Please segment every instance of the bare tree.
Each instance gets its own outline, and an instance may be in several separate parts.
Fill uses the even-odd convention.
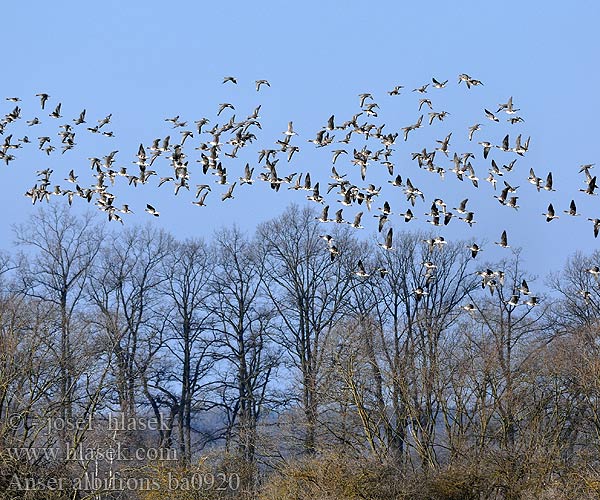
[[[597,324],[600,317],[600,286],[598,275],[590,272],[600,261],[600,251],[595,251],[588,257],[579,252],[573,255],[566,263],[562,272],[555,273],[548,278],[551,289],[558,293],[561,299],[557,306],[553,319],[557,326],[563,326],[566,331],[575,327],[592,327]]]
[[[578,252],[567,261],[562,271],[550,276],[549,283],[551,287],[557,294],[559,299],[550,313],[550,320],[554,327],[556,337],[547,355],[549,362],[542,367],[544,371],[550,379],[548,386],[553,392],[554,414],[563,417],[553,424],[563,433],[559,434],[560,441],[564,446],[563,457],[568,463],[574,460],[582,443],[597,442],[600,435],[600,355],[600,284],[595,269],[600,261],[600,251],[595,251],[588,256]],[[590,459],[595,455],[589,454]]]
[[[257,427],[264,406],[270,399],[268,388],[274,370],[277,366],[280,355],[271,337],[274,306],[264,295],[262,283],[265,276],[265,255],[257,243],[249,239],[236,227],[222,230],[215,235],[213,250],[215,274],[212,284],[212,309],[216,319],[215,328],[220,354],[227,366],[224,378],[228,427],[227,437],[235,433],[239,453],[245,461],[252,463],[255,459],[257,436]]]
[[[156,353],[162,346],[163,323],[159,311],[163,304],[159,287],[164,279],[161,266],[171,247],[172,238],[168,233],[147,228],[128,229],[108,247],[100,255],[88,288],[89,297],[96,308],[99,327],[104,331],[106,340],[105,347],[114,353],[115,362],[112,368],[119,409],[127,419],[136,415],[142,377]]]
[[[212,382],[206,379],[214,365],[212,325],[211,311],[208,304],[211,294],[210,283],[213,273],[207,246],[201,240],[188,240],[180,243],[173,243],[165,260],[162,271],[164,278],[161,288],[163,297],[168,299],[165,318],[166,335],[162,351],[167,352],[170,366],[163,375],[163,381],[160,375],[162,371],[153,370],[144,377],[147,395],[157,416],[161,400],[177,415],[179,433],[178,437],[180,458],[185,463],[190,463],[193,451],[192,434],[194,412],[206,410],[208,398],[206,393]]]
[[[79,339],[83,339],[84,325],[75,322],[93,264],[100,250],[103,237],[103,228],[95,222],[90,214],[79,217],[73,216],[65,206],[54,205],[48,209],[41,209],[26,223],[15,228],[16,242],[30,253],[24,254],[19,269],[19,275],[23,293],[29,297],[41,300],[55,307],[59,318],[57,328],[59,347],[56,354],[60,367],[58,403],[61,409],[61,417],[66,421],[72,420],[76,387],[85,366],[85,359],[78,356]],[[61,442],[67,438],[61,431]]]
[[[473,312],[474,322],[472,341],[474,346],[482,350],[481,354],[493,360],[486,371],[487,385],[493,399],[495,411],[500,423],[498,443],[507,450],[514,450],[518,426],[517,412],[521,382],[528,361],[548,340],[549,325],[545,320],[548,304],[533,306],[538,302],[530,302],[533,291],[528,291],[521,297],[521,289],[525,289],[523,280],[532,282],[523,270],[519,251],[515,251],[513,260],[500,262],[492,278],[484,277],[482,282],[485,288],[482,299],[473,301],[475,308]]]
[[[396,235],[394,249],[380,250],[366,261],[371,270],[354,291],[353,309],[358,322],[364,357],[355,358],[367,360],[373,379],[368,388],[374,409],[368,412],[357,406],[357,410],[369,415],[371,447],[377,442],[384,452],[375,452],[380,456],[386,456],[399,463],[409,457],[409,446],[416,451],[423,465],[430,467],[436,463],[435,448],[435,436],[442,409],[446,404],[443,398],[445,343],[459,316],[459,304],[476,284],[468,270],[468,254],[463,243],[447,244],[441,248],[431,245],[431,237],[423,233],[402,233]],[[357,366],[352,369],[359,373]]]
[[[344,264],[344,248],[351,245],[351,238],[347,230],[334,231],[339,254],[332,254],[319,236],[322,229],[315,221],[315,213],[307,208],[302,209],[292,205],[281,217],[259,226],[257,233],[267,256],[264,282],[266,291],[275,306],[282,324],[282,344],[288,351],[294,365],[300,371],[302,388],[301,405],[305,419],[304,449],[310,454],[316,450],[319,398],[319,376],[323,359],[323,346],[330,331],[339,320],[354,281],[348,271],[349,266]]]

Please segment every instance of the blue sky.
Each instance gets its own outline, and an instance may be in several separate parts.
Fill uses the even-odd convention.
[[[299,136],[292,140],[302,149],[289,165],[280,160],[281,174],[307,171],[324,185],[329,179],[333,146],[317,150],[308,142],[333,113],[338,123],[360,111],[357,94],[370,91],[381,108],[375,121],[391,133],[417,120],[419,95],[410,91],[432,80],[449,80],[447,88],[428,92],[436,111],[444,109],[452,113],[446,121],[412,132],[406,144],[399,138],[394,148],[395,172],[410,178],[424,192],[428,203],[416,206],[417,220],[407,225],[395,219],[396,228],[428,229],[424,215],[433,199],[441,196],[451,207],[467,196],[479,222],[471,229],[456,220],[438,232],[446,237],[488,242],[486,259],[507,255],[492,245],[506,228],[511,245],[524,247],[523,255],[533,273],[543,277],[547,271],[559,269],[575,249],[590,253],[599,246],[587,217],[600,217],[600,199],[577,192],[584,186],[579,164],[597,162],[597,117],[600,111],[597,26],[600,10],[598,2],[507,2],[485,5],[481,2],[278,2],[161,2],[11,2],[3,7],[3,36],[5,43],[1,88],[5,97],[20,96],[23,118],[14,128],[14,137],[52,135],[57,144],[57,125],[75,118],[84,107],[90,125],[112,112],[113,139],[78,132],[75,150],[45,156],[34,147],[15,151],[18,160],[0,168],[3,191],[1,198],[0,247],[8,247],[12,239],[11,224],[23,221],[36,209],[23,194],[35,181],[35,171],[50,167],[58,184],[72,168],[91,183],[88,157],[118,150],[117,165],[131,165],[140,142],[149,147],[152,139],[176,133],[163,119],[176,115],[191,122],[207,115],[212,124],[230,119],[231,113],[215,116],[219,103],[232,102],[240,119],[262,103],[259,140],[229,167],[231,177],[241,175],[245,161],[257,164],[256,150],[274,146],[291,119]],[[136,213],[126,219],[126,224],[148,222],[170,229],[177,237],[207,236],[218,227],[235,223],[249,230],[279,213],[291,202],[305,203],[305,192],[274,192],[262,183],[236,188],[234,201],[218,202],[216,185],[208,207],[193,207],[190,193],[174,197],[172,187],[115,188],[119,203],[128,203]],[[452,132],[451,150],[475,152],[477,175],[484,179],[489,163],[482,160],[481,147],[466,140],[467,127],[478,121],[484,125],[475,137],[500,143],[504,134],[531,136],[530,152],[519,160],[509,179],[519,186],[519,212],[498,205],[491,185],[481,181],[478,191],[448,173],[443,182],[415,167],[409,153],[438,145],[434,142]],[[511,95],[525,122],[517,125],[494,124],[483,116],[483,107],[494,110]],[[367,179],[385,187],[379,205],[387,198],[396,213],[408,207],[402,192],[388,185],[383,166],[371,166]],[[526,181],[531,166],[541,178],[552,170],[557,193],[539,193]],[[458,73],[467,73],[485,84],[469,91],[457,82]],[[569,219],[562,212],[573,197],[584,216]],[[541,215],[551,201],[561,218],[548,225]],[[337,166],[357,183],[356,168],[343,156]],[[35,93],[50,93],[49,110],[41,112]],[[148,201],[159,209],[162,217],[154,218],[142,211]],[[61,101],[63,118],[57,121],[46,116]],[[406,86],[401,96],[389,97],[386,92],[398,84]],[[255,92],[254,80],[269,79],[271,87]],[[44,122],[35,130],[23,124],[36,115]],[[225,75],[237,76],[238,86],[220,84]],[[374,220],[365,214],[366,234],[375,230]],[[1,114],[8,113],[15,104],[1,100]],[[191,146],[187,152],[192,166],[197,154]],[[76,199],[75,212],[88,207]],[[203,183],[201,172],[191,183]],[[357,139],[353,146],[360,148],[365,143]],[[344,210],[347,219],[357,210]]]

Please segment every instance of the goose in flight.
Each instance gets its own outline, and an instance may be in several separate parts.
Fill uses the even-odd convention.
[[[500,169],[500,167],[499,167],[494,159],[492,159],[491,164],[490,174],[492,174],[496,176],[503,176],[504,174]]]
[[[478,186],[478,182],[479,178],[476,176],[473,168],[470,162],[466,164],[466,171],[470,174],[466,177],[472,182],[473,186],[477,188]]]
[[[427,272],[433,272],[436,268],[437,270],[437,265],[431,261],[424,261],[422,264],[425,268]]]
[[[520,110],[513,107],[512,96],[508,99],[507,103],[501,104],[499,104],[499,108],[498,108],[497,112],[499,112],[503,110],[508,114],[516,114],[516,112]]]
[[[482,141],[477,143],[482,146],[484,149],[483,148],[483,153],[484,159],[487,159],[489,152],[493,146],[493,144],[488,141]]]
[[[484,110],[486,117],[492,121],[499,122],[499,118],[498,118],[490,111],[486,109],[484,109]]]
[[[507,134],[503,139],[502,144],[499,146],[495,146],[502,151],[506,152],[510,152],[511,150],[509,142],[509,134]]]
[[[252,178],[252,175],[254,171],[254,168],[250,168],[249,163],[246,163],[245,168],[245,173],[244,177],[239,178],[241,185],[246,184],[252,185],[254,181]]]
[[[391,250],[393,249],[393,245],[392,241],[393,237],[393,228],[390,228],[387,233],[384,243],[378,243],[383,249],[387,250]]]
[[[555,215],[555,211],[553,206],[551,202],[548,206],[547,212],[542,214],[546,217],[546,222],[550,222],[555,219],[559,218],[559,216]]]
[[[228,82],[230,82],[234,84],[236,84],[238,83],[236,78],[232,76],[225,76],[222,83],[224,84]]]
[[[422,123],[423,115],[420,115],[420,116],[416,123],[412,125],[405,127],[402,128],[402,129],[404,133],[404,140],[406,141],[408,137],[408,133],[413,130],[420,128]]]
[[[332,263],[334,261],[336,256],[339,255],[339,251],[336,245],[330,245],[328,248],[328,250],[330,254],[330,259]]]
[[[46,136],[40,136],[42,137],[38,137],[39,143],[39,149],[42,150],[42,149],[46,143],[50,143],[50,137]]]
[[[200,198],[196,201],[194,201],[190,202],[194,205],[199,206],[206,206],[205,201],[206,198],[208,194],[208,191],[205,191]]]
[[[168,176],[164,177],[160,177],[159,181],[158,187],[160,187],[167,182],[170,182],[174,180],[174,177]]]
[[[512,170],[513,168],[516,163],[517,159],[513,159],[509,164],[503,164],[502,168],[507,172],[513,171]]]
[[[499,201],[501,205],[506,205],[506,201],[508,198],[508,194],[510,190],[507,185],[500,193],[500,196],[498,196],[494,195],[494,199],[495,198]]]
[[[404,221],[406,222],[410,222],[411,220],[416,219],[410,208],[404,213],[400,213],[397,215],[404,217]]]
[[[509,306],[514,307],[516,307],[518,304],[519,306],[519,295],[517,294],[513,294],[509,300],[504,302]]]
[[[432,216],[432,220],[426,220],[426,222],[431,224],[435,226],[441,226],[440,218],[439,213],[438,215],[434,215]]]
[[[283,132],[286,136],[290,137],[292,136],[297,135],[297,133],[293,131],[293,123],[291,120],[288,124],[287,130]]]
[[[43,110],[45,107],[46,102],[49,98],[50,96],[46,93],[39,93],[35,96],[40,98],[41,109]]]
[[[357,265],[357,269],[355,272],[356,275],[360,277],[365,277],[365,278],[370,276],[366,271],[363,263],[361,259],[359,259]]]
[[[450,113],[446,111],[441,111],[443,112],[430,112],[429,115],[430,119],[429,120],[429,125],[432,125],[434,120],[437,118],[439,121],[443,121],[446,116],[450,114]]]
[[[86,123],[85,120],[86,109],[84,109],[80,114],[78,118],[77,119],[73,119],[73,122],[76,124],[74,125],[78,125]]]
[[[514,209],[517,210],[519,209],[519,205],[517,205],[517,200],[520,198],[517,196],[511,196],[506,203],[506,206]]]
[[[440,147],[435,148],[436,151],[439,151],[443,153],[447,156],[448,156],[448,149],[449,143],[452,133],[451,131],[443,140],[436,140],[436,142],[440,144]]]
[[[203,118],[194,122],[196,125],[197,126],[198,134],[201,134],[202,132],[202,127],[207,124],[208,124],[210,120],[206,118]]]
[[[267,85],[265,86],[270,87],[270,83],[266,80],[264,79],[260,79],[262,80],[257,80],[255,81],[256,89],[257,93],[259,91],[262,85]]]
[[[228,103],[221,103],[219,106],[218,113],[217,111],[217,116],[221,116],[220,115],[224,110],[228,108],[234,110],[235,110],[235,108],[232,104]]]
[[[182,136],[180,145],[183,146],[185,142],[188,137],[192,137],[193,139],[193,132],[188,130],[185,130],[180,132],[181,136]]]
[[[463,214],[467,213],[466,206],[468,202],[468,199],[464,199],[460,202],[459,207],[454,207],[454,211],[455,209],[459,214]]]
[[[543,180],[535,175],[533,168],[530,168],[530,170],[528,178],[528,182],[536,187],[538,191],[539,192],[541,188],[541,184]]]
[[[388,220],[388,219],[387,215],[383,214],[379,215],[373,215],[373,217],[375,217],[379,219],[378,226],[378,232],[382,232],[384,226]]]
[[[348,189],[344,190],[343,186],[340,186],[341,191],[342,190],[344,198],[342,200],[338,200],[338,203],[339,202],[345,206],[351,206],[353,202],[354,194],[352,190],[353,189]]]
[[[111,122],[112,114],[108,114],[105,118],[98,120],[98,128],[101,128]]]
[[[332,162],[335,166],[335,163],[340,154],[348,154],[348,152],[346,150],[342,149],[338,149],[333,151],[333,157]],[[340,174],[335,173],[336,177],[333,177],[334,179],[339,181],[340,176],[338,175]],[[344,174],[344,176],[342,178],[346,176]],[[334,168],[332,171],[333,172]]]
[[[318,221],[323,223],[330,222],[330,220],[328,217],[328,215],[329,205],[324,206],[324,207],[320,216],[315,218]]]
[[[367,99],[373,99],[373,97],[371,93],[361,93],[363,94],[359,94],[359,105],[361,108],[364,107],[366,98]]]
[[[447,244],[447,242],[444,237],[440,236],[438,236],[434,238],[433,241],[434,246],[440,250]]]
[[[378,104],[374,103],[367,103],[363,109],[363,110],[366,114],[370,116],[377,117],[378,115],[376,111],[374,111],[374,108],[379,108]],[[367,138],[369,133],[370,132],[367,132]],[[369,131],[372,127],[370,125]]]
[[[469,141],[472,141],[473,136],[474,132],[480,130],[481,124],[477,123],[469,127],[469,136],[468,134]]]
[[[357,229],[361,229],[365,227],[360,224],[361,222],[361,220],[363,213],[362,211],[355,215],[354,221],[351,224],[352,227]]]
[[[114,212],[114,206],[112,210],[108,210],[108,220],[111,221],[117,221],[124,225],[124,223],[122,219],[118,214]]]
[[[325,140],[326,135],[326,131],[327,130],[323,129],[317,132],[315,139],[310,139],[306,142],[310,142],[314,144],[318,147],[322,147],[326,145],[326,138]]]
[[[579,191],[589,195],[595,195],[594,191],[597,187],[596,182],[596,176],[591,177],[590,175],[590,177],[587,181],[587,187],[584,191],[584,189],[579,189]]]
[[[424,98],[419,100],[419,111],[421,110],[423,105],[425,104],[426,105],[431,109],[433,109],[431,100],[426,98]]]
[[[148,204],[147,203],[145,211],[152,215],[156,217],[158,217],[160,214],[152,205]]]
[[[343,208],[340,209],[335,212],[335,219],[333,219],[333,222],[340,224],[347,222],[343,219]]]
[[[588,218],[589,221],[593,222],[593,226],[594,236],[596,239],[600,230],[600,219],[598,218]]]
[[[390,205],[388,201],[385,201],[383,207],[378,208],[378,210],[380,210],[383,215],[391,215],[391,209]]]
[[[310,196],[309,194],[306,198],[310,201],[313,201],[319,203],[323,203],[324,199],[323,196],[320,195],[319,190],[319,182],[317,182],[313,188],[313,192]]]
[[[381,278],[385,278],[385,276],[389,274],[389,272],[385,267],[381,267],[375,270],[379,272],[380,279]]]
[[[335,130],[335,115],[332,114],[327,121],[326,130],[331,131]]]
[[[48,115],[51,117],[57,119],[62,117],[62,115],[60,115],[61,105],[61,103],[58,103],[58,104],[53,112]]]
[[[434,78],[432,78],[433,86],[434,88],[439,89],[444,88],[448,82],[448,80],[446,80],[442,82],[440,82]]]
[[[597,282],[600,275],[600,267],[596,265],[589,268],[585,270],[585,271],[591,274]]]
[[[544,187],[544,190],[548,191],[552,191],[553,192],[557,190],[553,189],[553,183],[552,172],[549,172],[546,179],[546,183]]]
[[[482,278],[482,288],[484,288],[489,280],[493,279],[497,274],[497,273],[488,268],[488,269],[481,271],[477,271],[474,273]]]
[[[477,254],[482,250],[479,246],[478,244],[474,243],[468,247],[467,248],[471,251],[471,255],[473,259],[476,258]]]
[[[494,243],[496,244],[503,248],[510,248],[510,247],[507,242],[507,235],[506,230],[504,230],[501,235],[500,241]]]
[[[474,314],[476,310],[475,306],[471,303],[469,303],[461,307],[463,310],[470,314],[471,317],[474,317]]]
[[[564,210],[563,212],[571,216],[578,216],[582,214],[577,213],[576,205],[574,200],[571,200],[569,210]]]
[[[521,135],[519,134],[516,139],[515,144],[515,148],[512,150],[520,156],[523,156],[527,152],[529,147],[530,138],[529,136],[525,142],[526,143],[521,144]]]
[[[75,175],[73,169],[71,169],[68,175],[68,178],[64,179],[67,181],[71,183],[77,183],[77,178],[79,177]]]
[[[417,302],[419,301],[425,296],[429,295],[429,293],[423,289],[424,288],[420,286],[413,290],[412,294],[414,295]]]
[[[333,244],[334,238],[329,234],[323,234],[325,235],[320,235],[321,240],[322,239],[330,246]]]
[[[388,180],[388,183],[395,187],[402,187],[403,185],[402,179],[400,175],[398,174],[395,178],[394,180]]]
[[[227,192],[222,195],[221,200],[224,201],[228,199],[233,199],[233,192],[236,185],[236,182],[233,182],[233,183],[229,188]]]
[[[523,304],[533,307],[537,305],[538,305],[538,298],[534,296],[530,296],[529,299]]]
[[[474,212],[471,211],[466,213],[465,217],[460,220],[462,220],[466,223],[469,224],[470,227],[478,221],[475,221],[474,218]]]

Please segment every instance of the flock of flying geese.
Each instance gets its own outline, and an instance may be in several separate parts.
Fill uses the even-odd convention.
[[[133,213],[127,204],[115,205],[116,196],[109,190],[117,178],[124,178],[129,186],[145,185],[156,176],[159,186],[171,185],[176,196],[182,189],[195,192],[193,204],[200,207],[205,206],[213,184],[222,185],[221,202],[233,198],[236,186],[251,185],[256,181],[264,182],[277,192],[284,186],[289,190],[308,192],[306,199],[321,205],[320,223],[346,224],[361,230],[364,210],[371,211],[383,188],[367,183],[368,169],[377,163],[387,170],[390,185],[403,193],[409,206],[397,214],[407,223],[416,218],[416,202],[425,202],[425,194],[409,179],[396,172],[393,146],[424,126],[425,111],[428,125],[443,121],[450,113],[444,110],[435,110],[433,100],[428,96],[445,88],[449,83],[432,78],[431,82],[411,90],[419,97],[417,120],[398,131],[390,131],[372,121],[380,108],[370,92],[358,95],[360,111],[345,121],[338,121],[333,114],[308,142],[316,148],[331,147],[331,176],[326,188],[312,179],[310,172],[283,175],[278,162],[284,157],[289,164],[300,149],[292,120],[270,148],[260,149],[255,167],[246,162],[242,175],[232,181],[228,167],[245,147],[257,140],[256,132],[262,128],[259,118],[260,104],[245,119],[236,119],[236,107],[230,103],[220,103],[215,116],[231,113],[228,119],[213,125],[206,116],[190,124],[178,115],[164,119],[173,129],[169,135],[155,139],[148,145],[140,144],[131,167],[116,165],[117,149],[102,157],[89,157],[90,165],[95,181],[91,186],[84,186],[73,168],[65,179],[69,186],[53,185],[51,168],[38,171],[36,184],[25,193],[33,202],[48,201],[54,196],[65,196],[70,204],[77,197],[92,202],[112,220],[123,223],[122,215]],[[495,192],[501,177],[513,170],[518,159],[528,152],[530,139],[519,134],[513,142],[507,133],[499,145],[485,139],[476,143],[481,147],[481,156],[469,152],[460,153],[451,149],[452,131],[430,149],[426,147],[411,154],[412,161],[422,170],[444,179],[449,173],[477,188],[482,180],[491,184]],[[48,135],[37,136],[37,148],[50,157],[60,147],[62,154],[76,147],[76,136],[87,133],[110,138],[115,134],[107,128],[111,123],[112,114],[88,123],[85,108],[77,116],[58,125],[58,140]],[[10,128],[22,118],[19,97],[8,97],[16,106],[0,120],[0,160],[9,166],[16,158],[16,150],[36,142],[25,135],[15,140]],[[451,210],[441,198],[433,198],[425,221],[435,227],[447,226],[452,220],[462,221],[471,227],[477,222],[466,198]],[[495,123],[502,121],[514,125],[524,121],[511,98],[491,110],[484,108],[482,116]],[[384,201],[375,213],[382,239],[378,246],[389,252],[394,249],[393,228],[385,228],[393,213],[389,201]],[[48,117],[52,120],[61,120],[61,102],[54,104],[50,113],[46,107],[51,97],[46,93],[38,93],[41,115],[26,120],[27,127],[34,131]],[[217,178],[214,182],[191,185],[191,175],[198,175],[191,166],[183,145],[196,139],[195,156],[205,178],[209,173]],[[493,197],[503,206],[518,210],[518,187],[502,179],[500,194]],[[506,304],[511,307],[537,305],[537,298],[531,295],[527,284],[524,280]],[[430,259],[423,263],[425,283],[412,291],[417,301],[426,296],[437,266]],[[482,280],[482,286],[492,293],[504,280],[504,273],[487,269],[478,273]],[[528,180],[538,191],[555,191],[551,171],[542,179],[530,168]],[[597,179],[591,172],[593,164],[581,165],[585,187],[579,190],[587,195],[596,195]],[[492,151],[503,155],[490,158],[486,178],[478,178],[472,160],[481,159],[486,163]],[[442,250],[447,242],[441,235],[424,240],[430,255]],[[361,180],[363,186],[352,183],[347,174],[338,172],[341,157]],[[384,277],[387,271],[381,267],[369,273],[360,259],[355,274],[365,279],[375,272]],[[332,218],[326,198],[333,190],[338,196],[341,206]],[[457,81],[469,89],[483,84],[467,74],[460,74]],[[323,234],[332,260],[340,253],[331,234]],[[470,143],[481,130],[482,123],[475,123],[464,132]],[[548,223],[560,217],[551,202],[543,215]],[[568,217],[580,216],[574,199],[563,213]],[[509,249],[507,233],[504,229],[495,245]],[[467,247],[474,259],[482,249],[476,242]],[[346,221],[343,211],[349,207],[358,207],[358,212]],[[270,85],[267,80],[256,80],[255,86],[257,93]],[[145,211],[156,218],[161,214],[153,205],[147,203]],[[590,218],[595,236],[600,232],[600,218]],[[398,85],[388,92],[389,96],[400,96],[405,87]],[[354,137],[365,139],[362,148],[349,147]],[[224,85],[238,85],[236,77],[227,76],[222,80]],[[586,270],[598,280],[600,268],[594,267]],[[159,167],[159,158],[166,160],[168,167]],[[472,314],[474,306],[470,304],[463,308]],[[585,300],[589,300],[589,292],[582,291]],[[257,166],[264,170],[255,175]],[[529,298],[520,302],[521,294]]]

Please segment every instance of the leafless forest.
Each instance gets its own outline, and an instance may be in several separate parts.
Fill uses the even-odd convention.
[[[572,255],[558,274],[530,277],[518,250],[511,249],[506,260],[486,263],[484,254],[473,257],[466,241],[431,246],[427,232],[396,232],[393,252],[378,246],[374,237],[360,241],[346,224],[331,232],[338,254],[323,243],[317,212],[295,206],[250,233],[225,227],[208,240],[180,240],[149,225],[112,230],[93,216],[79,216],[54,204],[14,229],[14,246],[0,258],[0,474],[2,498],[54,499],[71,498],[193,499],[232,498],[293,499],[529,499],[596,498],[600,491],[600,336],[598,332],[600,289],[594,269],[600,255]],[[75,487],[77,479],[112,477],[96,488]],[[52,478],[65,478],[65,482],[53,488]],[[203,483],[187,483],[191,476]]]

